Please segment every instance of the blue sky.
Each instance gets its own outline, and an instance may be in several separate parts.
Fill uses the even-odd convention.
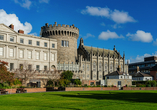
[[[132,62],[143,61],[143,58],[147,56],[156,55],[157,53],[157,20],[157,1],[153,0],[150,1],[146,0],[0,0],[0,23],[3,23],[7,25],[14,24],[15,30],[22,29],[25,31],[25,34],[33,34],[39,37],[41,27],[46,23],[53,24],[56,22],[59,24],[64,24],[71,25],[73,24],[80,29],[80,34],[78,40],[78,45],[81,37],[84,39],[84,45],[108,49],[113,49],[115,44],[117,50],[120,52],[122,56],[124,50],[126,56],[126,60],[130,60]]]

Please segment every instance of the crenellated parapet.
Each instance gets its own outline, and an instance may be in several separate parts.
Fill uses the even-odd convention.
[[[61,24],[63,25],[59,24],[57,26],[57,22],[54,22],[56,23],[52,25],[51,23],[50,26],[47,22],[45,25],[46,26],[41,27],[41,33],[42,37],[46,37],[59,35],[63,36],[61,35],[66,36],[70,36],[78,38],[79,36],[79,29],[78,28],[74,26],[74,24],[70,26],[70,25]]]

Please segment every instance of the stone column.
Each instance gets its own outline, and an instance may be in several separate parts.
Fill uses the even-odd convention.
[[[99,52],[97,47],[97,80],[99,80]]]
[[[108,75],[110,72],[110,51],[108,49]]]
[[[5,51],[5,58],[8,58],[9,54],[8,45],[5,45],[6,50]]]
[[[91,81],[93,78],[93,66],[92,68],[93,64],[92,61],[93,55],[93,51],[91,46],[91,52],[90,56],[91,54],[90,59],[91,63],[90,61],[91,71]]]

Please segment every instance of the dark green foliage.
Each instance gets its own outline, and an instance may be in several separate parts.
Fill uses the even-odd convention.
[[[21,84],[22,84],[20,80],[19,79],[15,79],[13,82],[14,85]]]
[[[61,75],[62,78],[64,79],[68,79],[70,81],[72,79],[73,73],[70,71],[64,71]]]
[[[47,83],[48,88],[49,87],[53,87],[53,80],[48,80]]]
[[[81,85],[82,84],[80,80],[79,79],[75,79],[74,82],[76,85]]]

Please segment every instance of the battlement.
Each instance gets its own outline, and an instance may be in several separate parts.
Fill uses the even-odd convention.
[[[74,24],[70,26],[70,25],[61,24],[63,25],[59,24],[57,26],[57,22],[56,22],[52,25],[51,23],[50,26],[47,22],[45,25],[46,26],[41,27],[41,33],[42,37],[47,37],[51,35],[63,35],[76,36],[78,39],[79,33],[79,29],[78,28],[74,26]]]

